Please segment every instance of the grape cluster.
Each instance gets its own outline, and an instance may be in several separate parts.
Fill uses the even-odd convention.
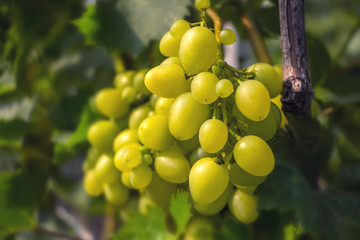
[[[172,196],[179,188],[189,190],[194,211],[204,215],[215,215],[227,206],[236,218],[245,223],[251,223],[258,217],[257,200],[253,193],[257,185],[261,184],[272,171],[275,163],[273,152],[266,142],[274,137],[278,129],[284,122],[279,99],[279,95],[282,89],[281,76],[281,69],[265,63],[257,63],[245,69],[236,69],[230,66],[221,59],[221,44],[232,44],[235,40],[235,33],[228,29],[220,31],[217,38],[202,17],[202,22],[191,24],[184,20],[175,21],[168,32],[164,34],[159,44],[160,52],[167,57],[160,65],[148,70],[136,72],[130,71],[116,75],[114,82],[115,87],[101,90],[95,97],[95,105],[97,110],[110,119],[96,122],[88,131],[88,138],[94,153],[89,154],[94,160],[92,165],[88,166],[84,181],[85,191],[92,196],[98,196],[104,193],[106,200],[114,205],[121,205],[128,201],[130,190],[138,190],[141,196],[140,203],[153,204],[167,210]],[[199,0],[195,3],[202,16],[210,5],[210,1]]]

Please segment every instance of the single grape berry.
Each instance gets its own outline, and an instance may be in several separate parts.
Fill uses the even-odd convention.
[[[179,39],[183,36],[186,31],[190,29],[190,24],[185,20],[177,20],[172,24],[170,29],[170,33],[174,38]]]
[[[232,30],[228,29],[225,29],[221,31],[219,35],[219,39],[222,44],[229,45],[233,44],[236,40],[236,36],[234,32]]]
[[[226,79],[223,79],[218,82],[217,81],[216,88],[216,92],[219,97],[224,98],[228,97],[229,96],[234,92],[234,88],[233,85],[230,80]]]
[[[210,7],[210,0],[196,0],[195,3],[195,7],[199,10],[206,9]]]

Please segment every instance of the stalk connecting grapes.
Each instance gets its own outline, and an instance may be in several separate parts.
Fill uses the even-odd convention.
[[[274,137],[277,131],[284,123],[279,98],[282,89],[281,74],[277,68],[265,63],[256,63],[246,69],[235,69],[222,60],[221,44],[232,44],[236,41],[234,31],[227,29],[222,30],[208,28],[205,19],[206,9],[210,7],[210,1],[198,0],[194,3],[200,12],[201,21],[197,23],[190,23],[184,20],[175,21],[168,32],[162,37],[159,47],[162,54],[168,58],[159,65],[149,70],[142,70],[136,73],[130,71],[116,76],[113,88],[103,89],[96,95],[95,104],[97,110],[110,119],[97,122],[89,129],[88,137],[92,147],[93,164],[89,165],[84,180],[85,189],[90,196],[97,196],[104,194],[107,201],[116,205],[122,205],[128,200],[130,191],[139,191],[141,198],[148,199],[139,203],[154,204],[167,211],[170,203],[171,196],[179,189],[189,191],[194,211],[203,215],[215,215],[227,207],[238,220],[244,223],[254,222],[258,218],[257,199],[254,193],[256,186],[262,183],[273,170],[275,163],[274,155],[267,142]]]

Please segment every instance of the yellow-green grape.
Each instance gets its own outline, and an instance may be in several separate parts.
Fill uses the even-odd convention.
[[[209,106],[201,104],[195,100],[190,92],[187,92],[177,97],[173,103],[170,109],[169,116],[169,129],[171,133],[176,139],[181,140],[186,140],[191,138],[198,132],[200,127],[202,123],[208,119],[209,115]]]
[[[241,191],[247,193],[251,195],[253,195],[255,190],[256,190],[257,186],[243,186],[232,184],[234,185]]]
[[[103,182],[96,178],[95,171],[93,170],[89,170],[85,175],[83,181],[83,185],[85,190],[87,194],[93,197],[95,197],[100,196],[103,192]]]
[[[156,205],[152,199],[146,194],[140,194],[139,198],[138,207],[140,213],[145,215],[148,214],[148,209],[147,211],[148,206],[155,207],[156,207]]]
[[[200,146],[199,139],[198,135],[196,135],[191,138],[187,140],[177,140],[177,143],[178,145],[186,154],[193,151],[199,147]]]
[[[167,98],[159,97],[157,101],[156,100],[155,109],[155,113],[158,114],[168,115],[170,110],[170,108],[175,99],[176,98]]]
[[[184,234],[184,240],[215,240],[214,233],[215,226],[213,226],[212,222],[207,218],[203,216],[195,216],[191,218],[187,228]]]
[[[258,201],[257,198],[250,194],[240,191],[242,190],[236,189],[232,194],[230,197],[228,204],[229,209],[238,220],[246,224],[254,222],[257,218],[258,216],[257,205]]]
[[[97,108],[101,113],[110,118],[114,118],[114,119],[123,117],[127,113],[129,109],[129,105],[128,104],[122,97],[122,91],[118,89],[114,88],[107,88],[100,90],[96,95],[96,104]]]
[[[217,84],[219,80],[217,76],[212,73],[208,72],[201,72],[195,76],[191,83],[191,91],[193,96],[195,100],[202,104],[210,104],[214,102],[218,97],[217,93],[216,92],[216,84]]]
[[[155,204],[161,208],[165,211],[168,211],[172,195],[175,195],[177,190],[176,184],[174,184],[164,180],[163,180],[154,170],[153,175],[151,182],[145,189],[145,191],[155,203]]]
[[[114,86],[118,89],[122,90],[124,88],[128,86],[131,86],[133,81],[133,76],[134,78],[135,71],[130,70],[123,73],[119,73],[115,76],[114,81]]]
[[[121,149],[121,148],[130,143],[136,143],[139,141],[138,134],[138,130],[136,129],[130,128],[132,129],[127,129],[120,132],[116,137],[113,142],[113,150],[115,153]]]
[[[179,66],[175,64],[166,64],[155,67],[148,72],[145,76],[145,84],[148,89],[153,93],[161,97],[172,98],[176,97],[183,93],[187,90],[187,84],[183,70]]]
[[[153,173],[152,172],[151,168],[143,164],[141,164],[131,170],[129,176],[131,186],[136,189],[143,189],[149,185],[151,181]]]
[[[273,153],[268,144],[262,139],[256,136],[249,135],[240,139],[235,145],[233,151],[234,157],[236,161],[240,168],[241,168],[248,173],[257,176],[265,176],[269,174],[273,170],[275,162]]]
[[[266,63],[256,63],[247,68],[248,73],[249,72],[253,72],[255,75],[254,79],[263,83],[268,90],[270,95],[270,98],[273,98],[280,94],[282,90],[282,82],[276,70],[270,65]]]
[[[168,117],[164,115],[155,115],[145,119],[140,125],[138,131],[139,138],[142,143],[147,147],[154,150],[161,151],[165,150],[171,146],[174,142],[174,139],[169,130],[168,125]]]
[[[203,148],[199,147],[191,153],[189,159],[190,165],[192,166],[200,159],[207,157],[215,157],[215,154],[213,154],[206,152]]]
[[[195,3],[195,7],[199,10],[206,9],[210,7],[210,0],[196,0]]]
[[[140,124],[144,119],[148,117],[148,115],[151,110],[148,106],[140,106],[131,111],[128,122],[128,125],[130,129],[137,129]]]
[[[104,184],[104,195],[106,200],[110,203],[118,206],[123,204],[128,200],[129,196],[129,191],[121,182],[119,178],[118,180],[117,180],[113,182]]]
[[[236,36],[234,32],[230,29],[224,29],[222,30],[221,30],[219,35],[219,39],[222,44],[229,45],[233,44],[236,40]]]
[[[265,119],[268,115],[270,111],[270,96],[268,91],[264,85],[258,81],[254,80],[249,80],[240,84],[237,89],[235,95],[235,101],[237,106],[241,113],[249,119],[255,121],[260,121]]]
[[[190,23],[185,20],[177,20],[172,24],[170,29],[170,33],[174,38],[181,39],[185,32],[190,29]]]
[[[83,163],[82,168],[84,172],[87,172],[89,170],[94,168],[98,159],[102,153],[100,150],[94,147],[90,146],[88,150],[87,149],[86,157],[85,161]]]
[[[271,102],[271,107],[270,114],[268,115],[273,115],[275,119],[277,129],[280,128],[282,120],[282,115],[281,111],[275,103]]]
[[[229,183],[225,191],[223,192],[219,198],[212,202],[208,204],[200,204],[196,202],[193,203],[193,206],[197,212],[202,213],[200,214],[211,216],[209,215],[214,215],[220,212],[226,205],[232,192],[233,188],[233,186]]]
[[[149,154],[144,154],[142,160],[143,164],[148,165],[150,165],[153,161],[153,157]]]
[[[125,186],[130,189],[134,189],[133,188],[130,182],[130,171],[124,171],[123,173],[122,171],[121,177],[121,181],[123,184]]]
[[[221,80],[217,82],[216,87],[216,93],[219,97],[224,98],[228,97],[229,96],[234,92],[234,88],[232,82],[227,79],[221,79]]]
[[[134,75],[133,84],[135,89],[139,92],[147,96],[148,94],[149,96],[150,92],[146,87],[144,81],[145,76],[148,71],[148,69],[142,69],[142,70],[138,72]]]
[[[92,124],[87,133],[87,137],[92,146],[93,146],[98,149],[105,152],[111,152],[114,139],[120,130],[116,124],[113,121],[103,120],[102,121],[98,121],[93,124]]]
[[[140,151],[138,146],[129,145],[131,146],[126,146],[116,153],[116,155],[114,159],[115,167],[121,171],[128,171],[142,163],[142,154]]]
[[[237,163],[233,163],[228,166],[230,179],[230,182],[236,186],[256,186],[260,184],[265,181],[266,177],[267,176],[255,176],[248,173],[239,167]]]
[[[122,155],[125,151],[126,149],[131,148],[135,148],[140,149],[141,147],[141,145],[137,142],[135,143],[129,143],[124,146],[118,150],[115,154],[114,159],[113,159],[115,167],[122,172],[131,170],[131,168],[127,166],[126,161],[123,161]]]
[[[229,174],[227,169],[222,165],[216,163],[213,158],[208,157],[199,160],[193,165],[190,171],[189,178],[189,186],[191,195],[193,200],[198,203],[203,204],[208,204],[216,200],[225,190],[229,182]]]
[[[113,158],[107,154],[102,154],[99,158],[95,167],[94,171],[97,178],[98,179],[104,183],[108,183],[114,181],[118,178],[119,178],[121,173],[117,170],[113,162]]]
[[[160,65],[169,64],[175,64],[182,68],[183,70],[183,67],[179,57],[168,57],[170,58],[166,58]]]
[[[278,125],[277,120],[277,114],[273,108],[273,106],[270,111],[270,112],[266,118],[264,120],[260,121],[253,121],[245,117],[238,109],[234,104],[233,110],[233,114],[236,118],[236,119],[240,121],[238,124],[239,128],[243,130],[247,135],[254,135],[259,137],[266,141],[270,140],[271,139],[275,136],[277,129]]]
[[[159,176],[165,180],[169,182],[176,183],[181,183],[185,182],[188,178],[190,170],[190,165],[188,161],[184,155],[177,151],[171,150],[166,150],[168,151],[163,151],[158,154],[155,159],[155,169]]]
[[[195,74],[206,71],[215,63],[217,50],[217,42],[214,34],[209,29],[204,27],[198,26],[199,27],[194,27],[188,30],[183,36],[180,43],[179,53],[179,57],[186,73]]]
[[[280,65],[274,65],[273,67],[277,73],[279,78],[282,80],[282,66]]]
[[[180,39],[175,38],[169,33],[171,32],[166,32],[162,38],[161,38],[159,46],[160,52],[165,56],[169,57],[174,56],[178,56],[179,47],[180,43]]]
[[[135,100],[136,96],[137,93],[135,88],[132,86],[128,86],[126,87],[122,90],[121,95],[122,99],[124,99],[129,103],[133,102]]]
[[[209,119],[202,124],[199,131],[199,141],[201,146],[206,152],[211,153],[215,153],[221,150],[225,145],[227,141],[228,137],[228,129],[226,125],[223,121],[216,119]]]
[[[280,127],[284,127],[285,126],[287,121],[285,116],[282,110],[282,104],[281,99],[282,95],[280,93],[279,95],[272,99],[271,98],[271,102],[275,104],[278,108],[279,110],[280,108],[281,116],[281,122]]]

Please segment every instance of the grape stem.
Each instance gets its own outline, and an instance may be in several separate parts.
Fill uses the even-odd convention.
[[[225,102],[220,102],[222,103],[219,103],[221,107],[223,120],[226,125],[228,125],[228,119],[226,107],[224,103]]]
[[[240,136],[234,132],[230,127],[229,129],[229,133],[237,140],[235,141],[239,141],[241,138],[241,136]]]

